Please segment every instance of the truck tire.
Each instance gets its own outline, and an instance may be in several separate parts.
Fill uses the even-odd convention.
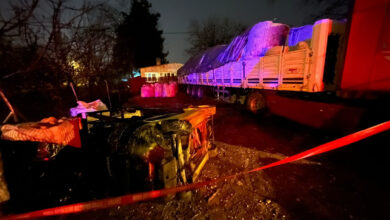
[[[197,95],[197,90],[198,90],[196,86],[193,86],[191,91],[191,95],[192,97],[196,97]]]
[[[229,97],[228,102],[233,104],[237,102],[237,95],[235,94],[231,94]]]
[[[200,98],[204,97],[203,96],[203,88],[202,87],[198,87],[197,93],[197,97]]]
[[[247,97],[246,104],[246,109],[255,114],[261,113],[265,111],[266,107],[266,102],[265,98],[261,93],[255,92],[256,93],[252,93]]]
[[[213,87],[212,89],[213,95],[213,97],[218,98],[218,88],[217,87]]]

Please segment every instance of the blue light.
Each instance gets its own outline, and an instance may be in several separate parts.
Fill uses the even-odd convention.
[[[141,76],[140,72],[138,71],[133,71],[133,77],[137,77]]]
[[[313,26],[314,25],[306,25],[304,26],[293,28],[290,29],[290,32],[288,36],[288,46],[294,46],[298,44],[299,42],[307,40],[312,38]]]

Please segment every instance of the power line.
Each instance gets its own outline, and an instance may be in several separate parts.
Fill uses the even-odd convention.
[[[191,32],[163,32],[164,36],[166,34],[191,34]]]

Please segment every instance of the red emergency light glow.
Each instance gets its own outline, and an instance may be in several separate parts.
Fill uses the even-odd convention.
[[[134,194],[88,202],[74,204],[58,207],[35,211],[29,213],[7,216],[1,217],[0,220],[5,219],[25,219],[49,216],[58,215],[72,214],[84,211],[89,211],[134,203],[136,202],[149,200],[180,192],[196,189],[200,188],[204,186],[220,182],[225,180],[234,178],[240,175],[251,173],[273,167],[289,163],[320,154],[357,142],[361,140],[390,129],[390,121],[388,121],[377,125],[357,132],[335,140],[321,145],[284,159],[264,166],[232,175],[218,178],[207,181],[194,183],[182,186]]]
[[[390,92],[389,72],[390,66],[388,51],[390,50],[390,32],[389,28],[390,24],[390,0],[373,0],[369,1],[361,0],[356,0],[352,20],[349,36],[341,84],[341,89],[346,91],[350,90],[355,91],[383,91]]]

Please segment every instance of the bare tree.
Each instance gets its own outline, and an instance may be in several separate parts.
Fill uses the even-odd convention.
[[[115,28],[118,23],[118,17],[116,17],[117,11],[107,5],[101,5],[92,12],[87,14],[86,20],[88,23],[88,27],[75,34],[75,38],[72,50],[71,57],[76,64],[74,80],[79,80],[79,83],[88,84],[96,83],[105,78],[112,76],[112,61],[113,49],[115,42]]]
[[[0,37],[2,41],[2,47],[6,47],[14,49],[18,48],[24,51],[30,49],[31,55],[28,60],[20,60],[22,64],[15,68],[2,68],[0,73],[3,79],[11,78],[16,75],[31,73],[40,69],[44,66],[45,71],[50,71],[59,84],[63,80],[72,82],[76,81],[81,75],[79,70],[83,70],[83,75],[89,75],[85,72],[94,73],[99,73],[104,72],[95,70],[108,67],[111,55],[114,34],[113,27],[117,17],[115,11],[104,2],[99,2],[85,1],[82,3],[64,0],[36,0],[32,1],[20,0],[15,3],[10,3],[13,10],[11,14],[6,19],[3,15],[0,21]],[[76,62],[80,68],[76,72],[75,67]],[[88,59],[88,63],[84,61]]]
[[[77,90],[86,93],[80,95],[85,99],[100,97],[98,93],[92,93],[97,90],[90,89],[92,85],[110,78],[112,74],[112,54],[115,36],[115,26],[119,23],[120,14],[108,4],[108,0],[95,1],[91,0],[78,1],[68,0],[15,0],[9,3],[10,10],[0,15],[0,87],[13,103],[16,99],[19,104],[15,104],[15,110],[20,117],[20,113],[33,112],[25,118],[30,118],[50,112],[48,109],[53,109],[50,114],[57,114],[70,107],[69,103],[73,101],[67,85],[71,83],[85,88]],[[32,112],[31,107],[32,101],[36,106],[43,105],[49,105],[45,111],[36,110]],[[28,99],[28,97],[35,97],[40,96],[39,100]]]
[[[185,51],[191,56],[198,54],[200,52],[205,50],[210,47],[222,44],[227,44],[234,37],[244,31],[246,27],[242,24],[238,22],[235,22],[227,18],[222,19],[215,17],[210,17],[205,20],[201,21],[195,20],[191,21],[189,28],[190,35],[189,36],[189,40],[191,47]]]
[[[19,1],[18,3],[14,3],[10,2],[9,4],[12,11],[8,19],[3,17],[5,16],[1,15],[0,16],[0,37],[6,37],[4,36],[11,37],[17,36],[21,35],[22,27],[25,27],[25,25],[31,18],[32,17],[34,12],[38,5],[39,0],[33,0],[29,1]]]

